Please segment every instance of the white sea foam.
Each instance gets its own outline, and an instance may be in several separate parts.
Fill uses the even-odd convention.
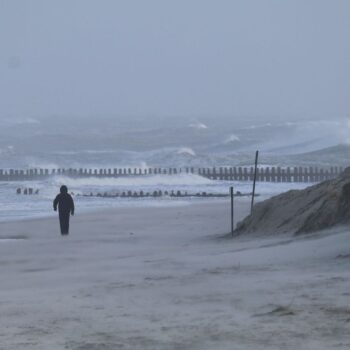
[[[9,145],[4,148],[0,148],[0,155],[2,154],[9,155],[14,154],[15,150],[15,147],[13,145]]]
[[[108,149],[104,150],[92,150],[87,149],[87,150],[69,151],[58,151],[52,152],[53,154],[62,155],[70,155],[89,154],[97,154],[95,155],[104,154],[111,154],[116,153],[116,150],[112,150]]]
[[[179,149],[178,148],[177,154],[182,155],[188,155],[194,157],[196,156],[196,154],[194,150],[188,147],[183,147]]]
[[[21,123],[26,124],[40,124],[40,121],[34,118],[26,118],[22,121],[21,122]]]
[[[226,144],[228,144],[238,142],[240,141],[240,139],[237,135],[233,134],[232,134],[223,142]]]
[[[2,124],[7,125],[21,125],[28,124],[37,125],[41,124],[40,121],[34,118],[29,117],[27,118],[16,118],[6,119],[6,118],[2,120]]]
[[[191,128],[198,130],[203,130],[208,129],[208,126],[203,123],[202,123],[198,121],[192,123],[188,126]]]
[[[46,162],[33,159],[29,159],[31,160],[28,160],[28,168],[45,169],[55,169],[59,168],[58,164],[53,162]]]
[[[115,178],[100,178],[96,177],[80,178],[74,178],[59,176],[52,178],[51,183],[52,185],[57,187],[63,184],[73,188],[74,187],[107,187],[130,186],[130,188],[137,186],[184,186],[191,186],[210,185],[215,183],[215,181],[193,174],[180,174],[176,175],[171,175],[135,176]]]

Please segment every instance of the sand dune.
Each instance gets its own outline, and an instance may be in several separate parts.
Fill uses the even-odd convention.
[[[350,221],[350,168],[348,168],[335,179],[325,181],[301,190],[291,190],[268,199],[255,205],[252,214],[248,216],[241,222],[237,226],[236,234],[260,233],[260,235],[267,234],[293,233],[298,234],[303,234],[327,229],[341,225],[349,225]]]

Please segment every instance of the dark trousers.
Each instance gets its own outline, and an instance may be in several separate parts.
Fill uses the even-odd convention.
[[[68,235],[69,231],[69,226],[70,212],[63,211],[65,212],[60,211],[59,213],[59,217],[61,233],[63,235]]]

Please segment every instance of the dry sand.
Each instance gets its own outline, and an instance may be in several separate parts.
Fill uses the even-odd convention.
[[[350,349],[350,234],[348,229],[339,229],[338,233],[295,238],[285,235],[272,238],[242,237],[231,239],[223,236],[229,229],[229,205],[224,202],[211,203],[169,208],[138,208],[79,215],[72,219],[70,237],[61,237],[58,230],[58,220],[54,218],[0,224],[0,350],[40,350],[191,349]],[[236,205],[237,220],[248,213],[249,201],[242,199]]]

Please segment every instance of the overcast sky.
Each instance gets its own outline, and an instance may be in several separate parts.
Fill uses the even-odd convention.
[[[278,116],[282,118],[319,116],[327,118],[350,115],[350,0],[210,0],[138,0],[94,0],[41,0],[0,0],[0,118],[9,116],[92,115],[108,114],[119,115],[233,115]]]

